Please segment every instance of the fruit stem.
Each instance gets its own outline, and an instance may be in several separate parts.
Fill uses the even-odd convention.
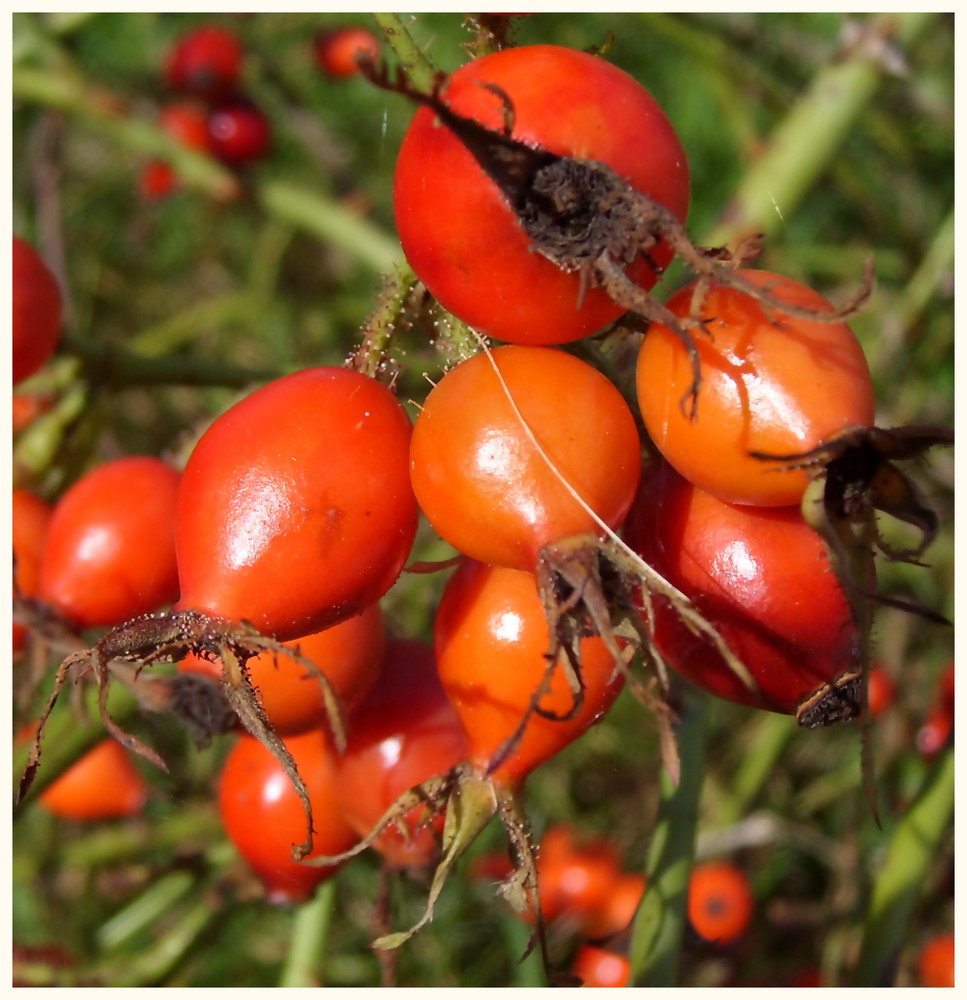
[[[681,774],[677,787],[664,769],[660,775],[660,803],[645,867],[646,889],[633,924],[630,949],[631,979],[635,986],[672,987],[677,985],[679,958],[687,917],[688,886],[694,859],[698,806],[704,775],[706,725],[709,710],[709,698],[695,687],[683,685],[679,721],[674,729],[681,756]]]
[[[895,45],[911,45],[939,14],[933,12],[875,14],[858,23],[859,30],[841,58],[823,66],[769,138],[765,152],[748,166],[739,187],[715,228],[702,241],[709,246],[727,245],[752,233],[769,235],[782,229],[786,218],[797,210],[802,200],[834,160],[843,142],[848,138],[884,76]]]
[[[385,36],[388,43],[400,60],[411,83],[419,89],[426,91],[430,90],[436,76],[439,71],[418,46],[410,33],[403,23],[401,14],[395,13],[373,13],[373,17]]]

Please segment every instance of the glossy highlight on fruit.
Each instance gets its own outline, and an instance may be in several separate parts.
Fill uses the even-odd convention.
[[[520,725],[543,678],[547,664],[547,624],[533,574],[484,564],[468,559],[462,562],[447,584],[436,614],[434,642],[440,679],[466,733],[470,763],[485,772]],[[509,787],[520,785],[529,773],[564,748],[602,718],[622,689],[624,677],[616,668],[612,657],[600,637],[593,636],[580,640],[584,697],[577,710],[560,662],[554,670],[549,689],[538,702],[541,709],[567,719],[531,715],[518,744],[492,772],[493,780]]]
[[[808,481],[805,472],[751,456],[752,452],[779,455],[798,454],[812,449],[849,427],[873,425],[875,412],[872,380],[863,349],[847,324],[810,321],[770,311],[743,291],[714,283],[702,297],[699,316],[707,321],[707,333],[697,332],[693,338],[701,360],[701,382],[694,420],[683,401],[694,377],[683,339],[663,325],[651,324],[645,335],[637,361],[637,393],[642,416],[652,441],[678,472],[703,489],[731,503],[770,506],[799,504]],[[743,269],[736,273],[791,305],[829,312],[834,308],[823,296],[795,280],[766,271]],[[673,295],[666,304],[675,315],[685,318],[692,314],[697,286],[694,282]]]
[[[178,597],[178,574],[175,558],[175,511],[180,475],[170,464],[152,456],[129,456],[100,464],[76,481],[56,503],[50,522],[41,565],[37,596],[48,603],[76,628],[118,624],[171,603]]]
[[[272,382],[253,392],[220,416],[199,440],[184,470],[178,497],[176,540],[181,595],[177,607],[235,621],[245,620],[282,641],[317,632],[355,615],[381,598],[400,575],[415,537],[418,513],[409,478],[410,418],[388,388],[357,371],[334,366],[305,369]]]
[[[534,572],[540,548],[571,535],[603,532],[596,520],[574,496],[575,492],[608,527],[619,527],[632,501],[640,470],[640,442],[634,419],[619,390],[600,372],[580,359],[554,348],[504,346],[488,354],[478,354],[450,369],[430,392],[417,419],[411,447],[411,471],[414,490],[423,512],[440,535],[463,553],[484,562]]]
[[[238,737],[223,765],[218,784],[218,809],[228,838],[265,886],[269,901],[278,905],[294,905],[309,899],[318,885],[335,874],[340,866],[310,866],[293,860],[292,845],[300,843],[305,835],[305,812],[291,780],[273,754],[258,741],[247,735]],[[306,785],[314,816],[314,832],[310,857],[334,855],[350,848],[358,838],[340,814],[334,784],[336,753],[324,731],[316,729],[284,740]]]
[[[822,539],[804,520],[797,507],[759,508],[727,503],[693,486],[665,463],[657,463],[645,476],[625,526],[625,539],[648,563],[695,603],[749,672],[757,687],[750,690],[708,639],[689,630],[672,607],[661,598],[654,599],[656,645],[670,666],[694,683],[720,698],[776,712],[793,714],[805,698],[857,665],[858,637],[850,606],[830,564]]]
[[[597,332],[624,312],[600,288],[590,289],[581,301],[581,278],[533,252],[532,245],[502,193],[456,136],[438,122],[432,110],[422,107],[415,115],[401,145],[394,180],[394,207],[397,227],[406,257],[421,280],[446,309],[485,334],[511,343],[539,345],[567,343]],[[658,104],[641,84],[613,64],[578,50],[552,45],[532,45],[505,49],[466,63],[448,77],[441,97],[454,112],[477,120],[493,131],[505,128],[508,105],[489,87],[498,86],[512,108],[513,138],[528,145],[544,147],[554,154],[601,161],[642,193],[663,204],[684,222],[690,198],[687,159],[676,133]],[[627,270],[634,281],[648,290],[658,279],[646,260],[640,257]],[[672,256],[667,245],[654,247],[653,260],[664,267]]]

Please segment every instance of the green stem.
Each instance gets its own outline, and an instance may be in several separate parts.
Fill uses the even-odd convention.
[[[148,885],[145,891],[116,913],[98,929],[95,936],[98,950],[107,951],[121,947],[151,925],[154,921],[168,913],[173,907],[190,893],[195,883],[193,875],[185,870],[175,870],[164,875]]]
[[[951,274],[953,266],[955,241],[954,214],[952,210],[941,224],[927,252],[916,271],[910,279],[896,305],[891,320],[905,336],[911,331],[931,299],[937,294],[937,289]]]
[[[65,336],[65,347],[85,362],[85,373],[91,380],[121,388],[137,385],[164,385],[215,386],[242,388],[279,377],[283,372],[272,369],[248,369],[233,365],[186,356],[146,357],[117,344],[95,341],[75,335]]]
[[[265,210],[278,218],[291,223],[348,252],[354,257],[378,272],[388,272],[401,262],[402,254],[398,242],[372,222],[338,202],[283,181],[268,181],[256,187],[255,195]]]
[[[683,690],[682,708],[676,734],[681,756],[681,775],[678,787],[674,786],[666,773],[661,774],[661,799],[645,869],[646,889],[633,925],[630,950],[632,982],[637,986],[671,987],[677,985],[679,956],[687,918],[687,901],[689,880],[694,858],[698,807],[704,772],[706,722],[708,713],[708,697],[696,689],[689,687]]]
[[[335,906],[336,882],[332,877],[321,884],[314,896],[296,911],[287,955],[279,983],[279,987],[316,987],[324,985],[323,974],[325,945]]]
[[[389,44],[400,60],[411,82],[421,91],[429,91],[432,87],[435,77],[439,71],[418,46],[402,20],[402,15],[395,13],[374,13],[373,17],[385,35]]]
[[[880,56],[884,37],[903,45],[910,45],[938,15],[933,12],[877,14],[864,21],[862,36],[842,59],[821,69],[771,137],[766,151],[745,173],[740,186],[717,226],[702,241],[709,245],[724,245],[755,232],[771,234],[783,225],[783,215],[791,215],[833,160],[872,98],[884,74]]]
[[[744,818],[782,757],[794,734],[797,730],[790,717],[773,713],[764,713],[760,719],[736,773],[730,793],[722,803],[716,818],[721,826],[726,827],[738,822]]]
[[[14,99],[62,111],[92,124],[125,149],[163,159],[173,165],[183,186],[206,193],[219,200],[229,200],[238,196],[240,189],[239,181],[230,171],[208,156],[185,146],[154,123],[129,115],[116,96],[90,85],[75,73],[55,73],[47,69],[19,66],[14,68],[12,89]]]
[[[367,319],[361,331],[363,339],[350,361],[351,367],[373,378],[378,378],[387,356],[391,341],[417,280],[411,269],[407,267],[395,268],[394,274],[387,275],[375,309]]]
[[[907,936],[913,908],[935,862],[944,837],[952,828],[955,780],[953,748],[947,748],[935,762],[916,800],[893,833],[884,865],[876,880],[866,917],[863,939],[852,983],[856,987],[890,987],[897,957]]]

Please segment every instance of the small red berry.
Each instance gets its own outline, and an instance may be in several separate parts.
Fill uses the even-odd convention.
[[[949,988],[954,987],[954,957],[955,953],[953,933],[936,936],[926,943],[919,956],[917,966],[918,976],[922,986],[938,988],[944,987]]]
[[[317,35],[313,42],[313,53],[316,64],[323,73],[332,78],[345,78],[357,74],[359,70],[358,56],[361,54],[375,58],[378,54],[380,48],[379,41],[373,33],[363,27],[349,27],[330,31]]]
[[[12,319],[12,381],[15,385],[36,372],[47,362],[55,350],[60,336],[62,320],[62,297],[58,283],[46,262],[32,245],[19,237],[13,236],[12,283],[13,314]]]
[[[203,26],[181,37],[168,54],[165,67],[165,79],[173,89],[212,99],[225,96],[235,89],[240,73],[243,51],[242,44],[232,32],[217,26]]]
[[[271,130],[267,117],[249,101],[239,100],[218,107],[213,111],[208,121],[208,128],[215,157],[232,166],[238,166],[258,160],[265,155],[271,145]]]

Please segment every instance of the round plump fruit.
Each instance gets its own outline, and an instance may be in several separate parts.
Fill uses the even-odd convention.
[[[800,503],[808,480],[804,471],[782,467],[749,454],[790,455],[809,451],[850,426],[871,426],[874,420],[874,397],[871,376],[862,348],[847,324],[815,322],[769,311],[743,291],[713,283],[701,300],[700,317],[707,322],[707,335],[697,331],[693,336],[701,361],[701,382],[695,419],[684,402],[693,379],[692,364],[682,339],[662,324],[652,324],[644,337],[637,362],[637,394],[644,423],[655,445],[680,473],[701,488],[732,503],[778,506]],[[736,273],[791,305],[829,312],[834,308],[823,296],[795,280],[769,272],[747,269]],[[676,316],[689,317],[693,309],[694,283],[674,294],[666,305]]]
[[[631,969],[630,962],[626,956],[605,948],[589,944],[582,944],[576,953],[571,971],[581,980],[583,987],[625,987],[629,985]]]
[[[12,282],[13,315],[12,320],[12,383],[16,385],[39,370],[53,354],[60,336],[62,319],[62,298],[59,286],[48,265],[30,243],[14,235],[13,239]]]
[[[806,698],[855,668],[858,638],[848,602],[832,568],[821,538],[803,519],[798,507],[762,508],[726,503],[689,483],[666,464],[660,463],[645,476],[625,525],[626,542],[675,587],[682,591],[717,629],[727,645],[749,672],[757,687],[751,691],[707,637],[694,633],[661,597],[654,598],[656,644],[669,665],[697,685],[715,695],[738,703],[793,715]]]
[[[163,130],[173,137],[183,146],[203,152],[209,152],[212,146],[208,128],[208,117],[203,107],[187,100],[167,105],[159,113],[159,124]]]
[[[431,777],[445,772],[466,758],[465,736],[458,719],[439,682],[432,646],[417,640],[394,639],[389,641],[378,681],[362,704],[350,715],[347,748],[337,763],[336,790],[345,819],[360,836],[367,836],[400,795]],[[422,867],[433,861],[439,850],[439,836],[444,817],[439,811],[430,819],[419,805],[406,813],[406,836],[395,826],[389,827],[372,843],[391,867]]]
[[[400,150],[394,180],[395,217],[404,252],[418,276],[442,305],[468,324],[497,339],[520,344],[561,344],[595,333],[623,313],[601,288],[589,289],[581,302],[582,279],[537,254],[504,195],[458,138],[427,108],[420,108],[409,127]],[[560,155],[599,161],[684,221],[688,209],[689,181],[686,154],[666,116],[647,90],[625,72],[602,59],[565,47],[539,45],[510,48],[475,59],[448,77],[441,99],[455,112],[500,132],[511,117],[513,139]],[[627,269],[633,280],[647,290],[658,280],[653,269],[642,256]],[[668,263],[672,252],[660,243],[650,255],[660,267]]]
[[[729,945],[741,937],[750,926],[756,904],[746,875],[738,868],[731,864],[723,862],[707,862],[698,864],[693,868],[689,882],[688,899],[688,918],[694,930],[706,940],[721,946]]]
[[[126,749],[113,738],[106,738],[81,757],[43,791],[38,798],[38,804],[47,811],[62,819],[78,821],[92,821],[122,818],[135,815],[143,809],[148,796],[148,787]]]
[[[38,589],[43,552],[53,510],[44,500],[26,489],[13,489],[12,494],[12,543],[14,559],[14,582],[17,593],[24,598],[34,596]],[[12,625],[13,650],[22,649],[26,636],[26,627],[15,621]]]
[[[448,372],[430,392],[416,421],[411,449],[411,471],[414,490],[423,512],[440,535],[463,553],[481,561],[534,572],[540,548],[568,536],[587,533],[602,534],[597,522],[572,495],[569,486],[612,529],[621,524],[631,503],[640,472],[640,442],[634,419],[620,392],[601,373],[583,361],[554,348],[508,346],[467,359]]]
[[[260,742],[249,736],[240,736],[224,762],[218,786],[219,811],[227,835],[241,855],[264,884],[270,901],[278,905],[295,905],[310,898],[316,887],[335,873],[339,866],[313,866],[294,861],[291,847],[304,839],[306,825],[304,809],[291,781],[274,755]],[[284,740],[306,785],[314,817],[314,832],[310,857],[339,854],[353,846],[357,838],[340,813],[334,785],[336,754],[324,730],[313,730]]]
[[[130,618],[156,610],[178,598],[178,583],[174,541],[176,497],[180,474],[166,462],[150,456],[131,456],[104,463],[81,477],[58,501],[51,517],[40,570],[37,596],[51,605],[76,628],[119,624]]]
[[[224,28],[214,25],[207,25],[195,29],[178,40],[168,54],[165,67],[166,82],[174,89],[207,98],[217,98],[233,91],[240,75],[243,52],[242,44],[236,35]]]
[[[208,120],[208,131],[212,150],[215,156],[230,166],[237,167],[259,160],[268,152],[272,140],[271,127],[268,119],[262,111],[248,100],[237,99],[213,109]]]
[[[364,27],[348,27],[320,33],[313,41],[313,54],[317,66],[326,75],[335,79],[350,77],[359,73],[359,65],[357,58],[360,54],[374,58],[379,54],[380,44],[375,35]]]
[[[561,662],[556,664],[548,690],[538,701],[540,709],[563,718],[552,719],[532,713],[516,746],[504,756],[504,744],[518,730],[543,679],[547,666],[547,622],[533,574],[465,560],[447,583],[435,619],[435,647],[439,677],[466,733],[469,762],[483,773],[495,762],[492,780],[506,787],[518,787],[531,771],[563,749],[601,719],[620,692],[624,681],[602,639],[594,635],[579,642],[584,689],[582,702],[575,712],[575,696],[569,688]],[[503,761],[494,761],[500,751]]]
[[[379,605],[372,605],[359,614],[320,632],[284,643],[315,664],[327,679],[347,712],[355,708],[366,696],[378,677],[386,642],[385,624]],[[281,735],[291,735],[326,725],[328,717],[321,681],[298,659],[266,651],[247,660],[246,666],[258,700],[274,730]],[[217,679],[222,676],[222,663],[191,654],[178,664],[180,670],[199,673]]]
[[[409,478],[408,457],[411,428],[409,417],[388,388],[363,374],[341,367],[318,367],[287,375],[257,390],[221,415],[200,438],[185,468],[178,497],[176,542],[181,593],[177,608],[235,621],[245,620],[280,640],[297,639],[351,617],[378,601],[400,575],[416,534],[418,511]]]
[[[953,988],[955,984],[954,978],[955,948],[954,933],[947,933],[933,938],[924,945],[917,960],[917,972],[920,983],[923,987],[942,988]]]

